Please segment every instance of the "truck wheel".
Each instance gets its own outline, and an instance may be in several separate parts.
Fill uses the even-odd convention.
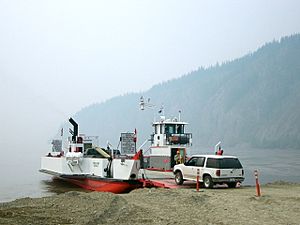
[[[183,183],[183,177],[181,172],[179,171],[177,171],[175,175],[175,181],[177,185],[182,185]]]
[[[203,180],[204,186],[206,188],[212,188],[213,186],[213,182],[211,176],[207,175],[206,175]]]
[[[231,182],[226,184],[229,186],[227,187],[231,188],[235,188],[237,183],[235,182]]]

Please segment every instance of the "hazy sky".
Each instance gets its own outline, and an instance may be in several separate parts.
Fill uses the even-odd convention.
[[[18,123],[22,124],[24,133],[34,129],[34,124],[47,125],[44,137],[48,136],[67,116],[71,115],[81,108],[95,102],[101,102],[114,96],[129,92],[144,91],[154,84],[183,75],[197,68],[236,58],[256,49],[266,42],[288,35],[300,32],[300,0],[253,0],[249,1],[235,0],[180,1],[170,0],[142,0],[130,1],[122,0],[96,1],[30,0],[0,0],[0,89],[1,111],[0,116],[2,143],[12,137],[8,135]],[[15,124],[10,123],[14,117]]]

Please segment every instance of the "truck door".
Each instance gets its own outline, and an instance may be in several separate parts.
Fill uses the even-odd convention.
[[[195,179],[194,174],[194,173],[198,159],[197,157],[193,157],[186,163],[185,164],[185,165],[183,169],[183,173],[184,179]]]
[[[199,177],[200,181],[202,181],[203,171],[204,164],[205,160],[205,157],[198,157],[196,163],[195,167],[193,171],[193,175],[195,180],[197,176],[197,172],[199,169]]]

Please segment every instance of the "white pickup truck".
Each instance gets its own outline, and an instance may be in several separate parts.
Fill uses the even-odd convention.
[[[213,155],[193,155],[186,163],[182,164],[175,165],[173,171],[175,175],[175,181],[177,185],[182,185],[185,180],[191,180],[196,181],[197,177],[197,171],[199,174],[199,181],[203,183],[205,188],[212,188],[214,184],[227,184],[231,188],[235,188],[238,181],[240,183],[244,181],[244,171],[242,166],[240,162],[237,157],[233,156]]]

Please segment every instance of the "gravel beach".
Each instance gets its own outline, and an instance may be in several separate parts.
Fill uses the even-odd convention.
[[[261,186],[262,198],[255,197],[255,187],[244,187],[233,189],[224,188],[206,189],[201,189],[199,193],[192,189],[141,189],[135,190],[128,194],[124,194],[118,195],[110,193],[92,192],[87,193],[81,192],[69,192],[48,197],[38,198],[24,198],[9,202],[0,204],[0,224],[5,224],[9,225],[18,224],[42,224],[46,225],[55,224],[90,224],[88,225],[104,224],[178,224],[271,224],[300,225],[300,184],[294,184],[282,182],[277,182]]]

